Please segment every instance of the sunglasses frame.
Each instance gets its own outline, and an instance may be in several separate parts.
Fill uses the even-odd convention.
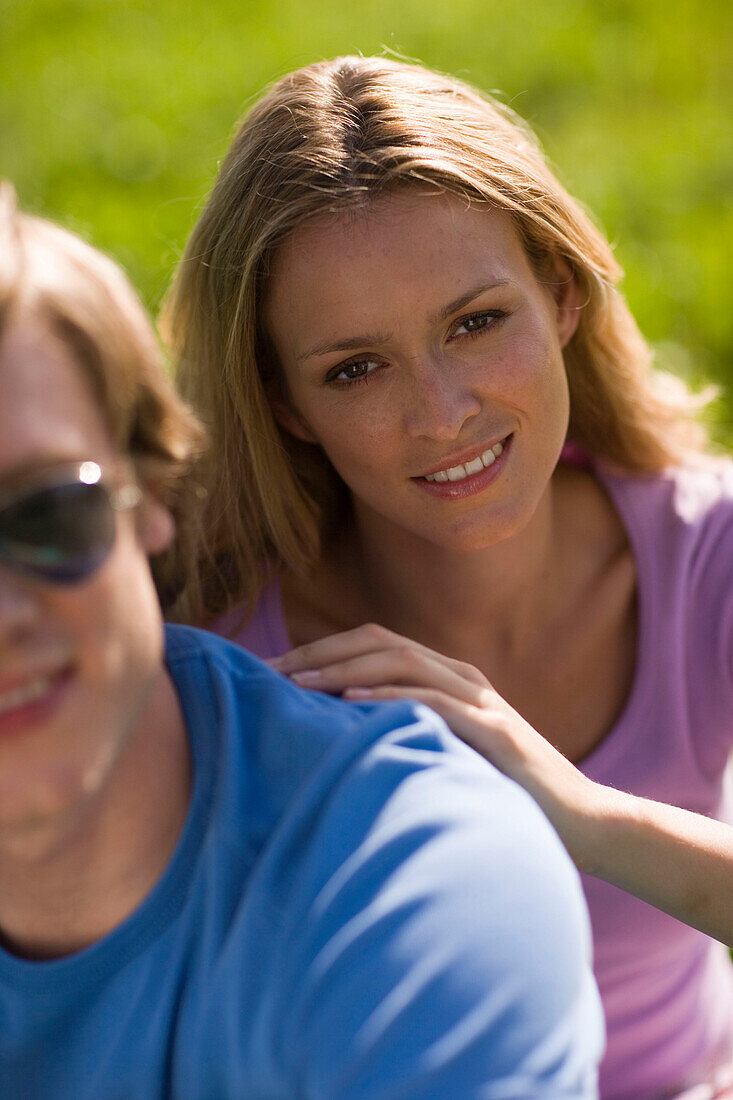
[[[17,557],[3,548],[1,524],[3,510],[36,493],[71,485],[99,486],[104,490],[109,507],[115,513],[131,510],[139,505],[143,497],[142,489],[131,479],[114,485],[117,479],[110,469],[91,459],[79,462],[68,463],[23,477],[10,488],[0,489],[0,565],[22,574],[47,583],[66,586],[83,582],[101,567],[113,549],[114,535],[102,556],[91,561],[89,567],[71,576],[64,576],[53,568]],[[12,540],[6,544],[12,548]]]

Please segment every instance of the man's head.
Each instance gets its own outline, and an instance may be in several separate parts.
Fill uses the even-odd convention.
[[[164,550],[172,539],[181,499],[175,484],[201,442],[200,429],[168,383],[150,325],[128,282],[113,263],[64,230],[16,212],[11,191],[6,187],[0,196],[0,837],[73,812],[103,789],[162,669],[162,622],[148,559]]]

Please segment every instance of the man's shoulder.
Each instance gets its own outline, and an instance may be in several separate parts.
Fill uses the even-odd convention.
[[[204,1001],[216,1005],[216,1028],[232,1040],[231,1065],[246,1065],[253,1080],[275,1080],[281,1095],[306,1094],[329,1096],[385,1095],[407,1080],[415,1097],[474,1096],[491,1081],[531,1081],[532,1096],[594,1096],[592,1076],[601,1036],[600,1014],[588,964],[589,928],[577,876],[550,825],[526,793],[454,737],[438,716],[418,702],[350,704],[296,687],[262,663],[224,641],[173,628],[169,633],[169,662],[175,675],[194,670],[201,707],[211,712],[212,698],[230,728],[218,799],[221,843],[208,844],[209,860],[228,861],[225,873],[207,874],[207,880],[226,882],[239,875],[215,974],[208,976]],[[552,1067],[538,1055],[552,1033]],[[204,904],[223,908],[207,889]]]
[[[288,822],[297,832],[305,821],[327,820],[334,845],[354,843],[353,829],[369,828],[375,818],[385,819],[385,807],[395,819],[434,824],[459,817],[469,803],[489,829],[495,824],[502,850],[509,852],[536,831],[541,812],[527,794],[454,736],[440,717],[426,707],[409,700],[387,703],[356,703],[302,689],[235,644],[201,631],[178,626],[167,628],[167,658],[193,738],[215,739],[220,747],[220,773],[227,777],[228,798],[241,798],[241,819],[265,833]],[[512,830],[504,829],[511,818]]]
[[[405,768],[419,770],[427,760],[434,766],[439,756],[470,756],[471,766],[488,767],[450,733],[441,719],[430,710],[409,701],[389,703],[356,704],[299,687],[236,644],[195,628],[166,626],[166,661],[181,703],[196,759],[202,741],[208,754],[216,743],[220,774],[232,777],[227,786],[232,798],[243,791],[242,816],[251,824],[258,819],[272,827],[299,798],[325,800],[351,770],[369,770],[368,760],[388,758],[397,772]]]
[[[166,629],[166,659],[187,716],[193,698],[207,717],[207,738],[211,737],[212,725],[220,724],[230,738],[249,746],[260,770],[284,774],[293,769],[302,781],[319,765],[326,766],[333,779],[352,768],[360,783],[368,775],[368,784],[388,773],[395,781],[409,773],[430,773],[430,782],[445,772],[494,792],[492,803],[517,802],[521,811],[534,804],[520,788],[458,739],[437,714],[424,705],[407,699],[394,702],[356,703],[299,687],[258,658],[230,641],[191,627],[168,625]]]
[[[353,1095],[340,1084],[353,1074],[358,1085],[390,1093],[395,1081],[411,1081],[414,1096],[473,1096],[489,1082],[527,1082],[532,1096],[595,1096],[591,1073],[601,1045],[600,1013],[589,967],[590,929],[577,874],[545,816],[525,792],[452,736],[434,712],[417,704],[409,706],[412,722],[382,732],[349,758],[333,754],[283,818],[251,883],[250,900],[257,909],[257,927],[268,928],[267,942],[256,945],[262,974],[279,973],[277,991],[254,999],[264,1007],[259,1034],[274,1036],[279,1048],[328,1086],[323,1095]],[[550,1036],[560,1055],[551,1068],[536,1057]],[[361,714],[366,724],[382,712]]]
[[[320,755],[341,741],[344,734],[359,739],[365,744],[394,727],[413,720],[415,707],[408,702],[359,706],[321,693],[302,689],[241,646],[223,638],[195,628],[178,625],[166,625],[166,661],[185,709],[193,688],[204,696],[214,718],[233,727],[234,735],[259,740],[261,755],[267,748],[266,742],[272,738],[272,747],[281,760],[291,742],[308,755],[308,743]]]

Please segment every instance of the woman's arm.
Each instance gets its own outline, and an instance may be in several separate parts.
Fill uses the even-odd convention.
[[[586,823],[590,835],[583,845],[588,863],[586,867],[576,860],[580,868],[637,896],[733,948],[733,827],[701,815],[594,784],[594,808]]]
[[[271,664],[303,686],[338,694],[355,701],[414,698],[438,712],[457,735],[530,792],[554,825],[579,869],[617,886],[728,945],[733,947],[733,828],[706,817],[597,784],[588,779],[505,702],[476,668],[440,655],[378,626],[369,625],[296,649]]]

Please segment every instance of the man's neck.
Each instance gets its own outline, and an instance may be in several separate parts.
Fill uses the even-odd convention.
[[[88,947],[124,921],[146,897],[167,866],[185,821],[191,787],[191,761],[185,723],[175,689],[167,674],[162,669],[134,729],[126,740],[107,783],[70,817],[61,821],[45,822],[19,835],[0,838],[0,936],[10,951],[32,959],[57,957]]]

